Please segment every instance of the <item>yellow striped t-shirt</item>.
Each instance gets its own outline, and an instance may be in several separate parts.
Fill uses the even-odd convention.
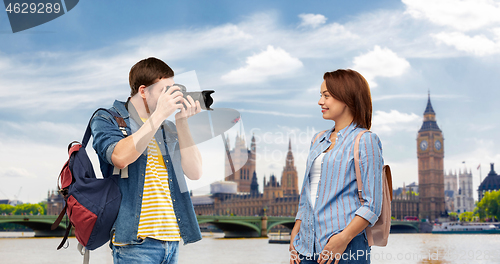
[[[154,137],[153,137],[148,146],[148,153],[142,202],[140,218],[137,237],[143,239],[148,237],[164,241],[180,241],[181,238],[179,228],[176,219],[170,194],[168,176],[168,172],[165,165],[163,157]],[[123,246],[127,244],[115,242],[115,235],[112,241],[115,246]]]
[[[178,225],[176,219],[170,194],[168,174],[161,152],[153,136],[148,146],[148,155],[145,178],[141,211],[138,233],[138,237],[143,239],[148,237],[164,241],[178,241],[181,239]]]

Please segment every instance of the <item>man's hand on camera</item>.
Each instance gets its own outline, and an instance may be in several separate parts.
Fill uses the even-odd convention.
[[[201,112],[201,107],[199,101],[194,101],[192,97],[188,94],[187,99],[187,101],[184,97],[181,106],[181,111],[176,114],[175,116],[176,120],[185,119],[186,119],[200,112]],[[183,106],[185,105],[186,107]]]
[[[166,119],[178,109],[182,109],[184,108],[182,104],[184,100],[182,92],[180,92],[180,88],[176,86],[170,86],[167,91],[167,87],[163,88],[157,102],[156,111],[162,115],[162,119]]]

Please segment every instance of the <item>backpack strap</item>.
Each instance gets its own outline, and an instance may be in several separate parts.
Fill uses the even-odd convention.
[[[62,219],[66,213],[67,205],[67,203],[65,203],[65,205],[55,222],[52,224],[51,229],[51,230],[55,230],[59,225],[62,220]]]
[[[359,133],[355,139],[354,152],[354,162],[356,174],[356,178],[358,190],[358,196],[360,201],[362,205],[364,204],[364,200],[362,197],[362,184],[360,167],[359,158],[359,145],[361,137],[364,133],[368,131],[369,130],[364,130]]]
[[[91,136],[91,122],[97,112],[101,110],[105,111],[112,115],[115,119],[118,124],[120,130],[126,138],[128,134],[126,130],[127,125],[123,118],[120,114],[112,110],[107,109],[103,108],[98,108],[92,115],[90,119],[85,133],[82,142],[82,147],[85,148]],[[121,170],[116,167],[114,167],[113,171],[113,175],[121,175],[121,178],[128,178],[128,168],[121,169]]]
[[[80,253],[80,254],[84,256],[83,263],[84,264],[89,264],[89,260],[90,256],[89,255],[90,251],[83,246],[83,245],[79,243],[78,242],[77,249]]]
[[[72,224],[69,220],[67,223],[67,225],[68,225],[64,236],[63,239],[57,248],[57,250],[61,249],[63,247],[67,240],[71,229],[72,228]]]
[[[91,122],[95,115],[98,111],[102,110],[107,112],[113,116],[117,122],[120,130],[126,138],[128,135],[126,129],[127,125],[123,118],[116,112],[115,111],[103,108],[98,108],[92,115],[89,121],[86,131],[82,140],[82,147],[85,148],[91,136]]]

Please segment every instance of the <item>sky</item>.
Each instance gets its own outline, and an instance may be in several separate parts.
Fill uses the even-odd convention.
[[[176,73],[175,81],[193,83],[187,90],[215,90],[213,108],[231,108],[240,112],[242,121],[228,131],[231,144],[237,133],[243,134],[248,145],[255,135],[257,146],[257,175],[262,190],[262,180],[273,174],[280,179],[290,139],[301,186],[311,137],[318,131],[334,127],[333,121],[323,119],[318,104],[320,87],[324,72],[350,68],[359,72],[369,81],[373,103],[373,121],[371,130],[379,136],[382,142],[385,163],[391,165],[394,189],[418,180],[416,136],[421,126],[429,92],[439,126],[444,134],[445,172],[458,172],[465,169],[473,173],[475,190],[490,170],[490,163],[496,163],[500,172],[499,106],[500,90],[500,1],[482,0],[457,0],[307,1],[104,1],[85,0],[65,15],[42,25],[17,33],[12,33],[6,12],[0,12],[0,198],[35,203],[47,198],[47,192],[57,189],[57,177],[67,157],[66,147],[72,140],[81,140],[91,114],[99,107],[110,107],[115,99],[125,101],[129,95],[128,73],[132,65],[142,59],[153,56],[164,60]],[[210,183],[224,178],[224,151],[221,137],[217,137],[198,145],[203,157],[203,176],[201,180],[187,183],[197,195],[206,192]],[[97,168],[97,160],[92,147],[86,149]]]

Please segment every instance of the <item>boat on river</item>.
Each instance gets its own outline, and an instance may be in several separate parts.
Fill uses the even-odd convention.
[[[453,222],[445,222],[439,223],[434,224],[432,231],[433,234],[500,234],[500,228],[490,223],[475,223]]]

